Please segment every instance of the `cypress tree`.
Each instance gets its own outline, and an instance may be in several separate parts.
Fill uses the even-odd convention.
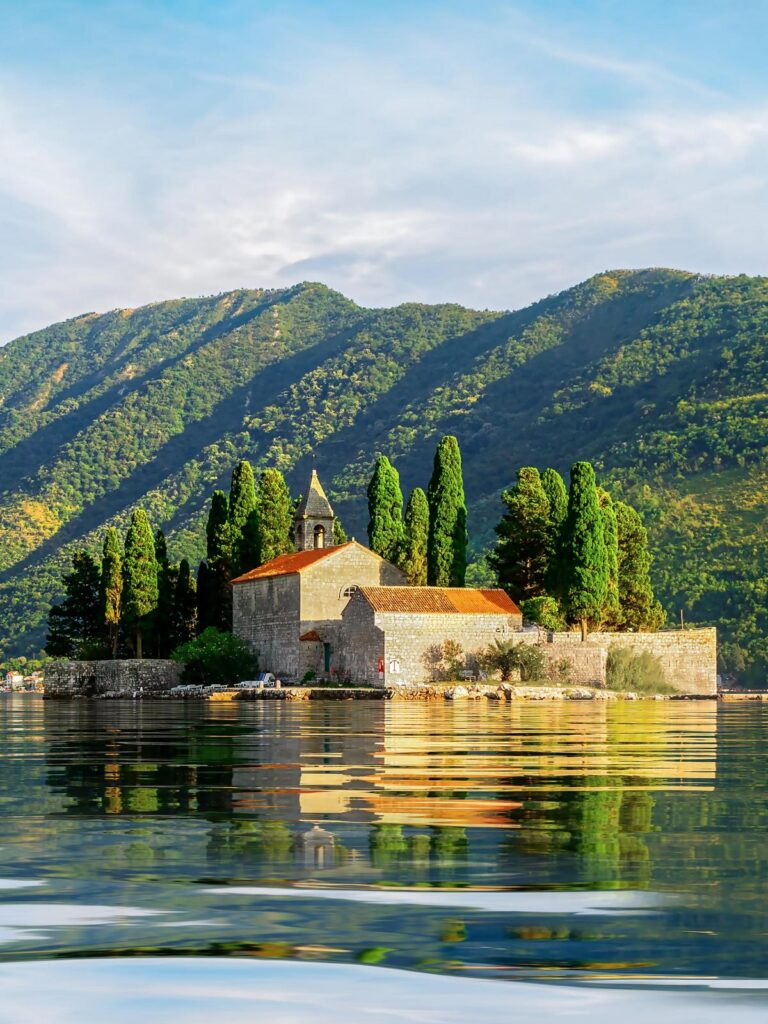
[[[220,630],[227,631],[231,629],[232,602],[231,580],[232,576],[232,553],[227,494],[220,490],[213,492],[206,528],[208,581],[208,610],[209,624]]]
[[[213,619],[212,598],[211,594],[212,588],[211,574],[206,561],[202,560],[198,567],[196,582],[197,628],[198,635],[214,624]]]
[[[155,543],[148,517],[143,509],[135,509],[126,535],[123,568],[123,618],[127,628],[132,631],[135,641],[135,653],[138,658],[143,658],[143,640],[150,627],[152,618],[158,603],[158,569],[155,554]]]
[[[238,576],[262,564],[261,543],[260,514],[258,506],[249,513],[242,531],[240,547],[240,563]]]
[[[333,531],[333,536],[332,540],[334,547],[348,542],[348,537],[341,522],[338,517],[334,520]]]
[[[545,586],[548,594],[552,596],[560,595],[561,587],[562,535],[568,507],[568,493],[562,476],[554,469],[546,468],[541,476],[541,483],[549,502],[548,543],[547,568],[545,578]]]
[[[61,603],[50,608],[48,619],[48,631],[45,648],[46,652],[53,657],[92,657],[99,652],[93,649],[103,643],[105,633],[100,594],[100,568],[93,558],[85,549],[74,552],[72,560],[72,571],[63,577],[65,596]]]
[[[369,547],[383,558],[396,562],[401,555],[401,549],[404,538],[404,529],[402,515],[403,501],[398,472],[385,455],[377,458],[373,474],[367,489],[369,517],[368,531]]]
[[[563,532],[563,606],[569,621],[581,624],[582,640],[586,639],[590,622],[601,621],[608,594],[609,564],[604,537],[603,518],[599,503],[594,471],[589,462],[577,462],[572,466],[568,510]]]
[[[618,628],[640,631],[655,631],[663,624],[665,616],[661,605],[654,597],[650,577],[652,557],[648,549],[647,531],[638,512],[632,507],[622,502],[616,502],[614,506],[616,516],[618,540],[618,583],[619,603]]]
[[[598,497],[603,523],[603,530],[608,570],[608,589],[604,613],[609,623],[615,623],[619,612],[618,571],[618,538],[616,513],[610,494],[602,488],[598,488]]]
[[[257,502],[255,479],[251,465],[248,461],[243,460],[236,465],[232,474],[229,498],[229,521],[232,551],[232,569],[234,575],[239,575],[255,567],[258,563],[249,564],[252,550],[251,538],[245,536],[247,523],[250,515],[256,510]]]
[[[180,562],[176,573],[173,608],[173,619],[172,642],[173,648],[194,638],[196,634],[198,613],[197,606],[197,596],[194,578],[192,576],[188,560],[184,559]]]
[[[100,585],[100,604],[109,647],[112,658],[117,657],[117,652],[122,611],[122,589],[123,585],[122,570],[122,551],[118,531],[113,527],[109,527],[106,532],[103,545]]]
[[[293,506],[287,485],[281,472],[274,468],[268,468],[261,474],[258,498],[261,552],[260,564],[266,563],[278,556],[295,550],[292,538],[293,530]]]
[[[495,550],[489,557],[489,562],[496,571],[499,583],[517,602],[544,595],[550,555],[550,503],[543,487],[539,471],[534,467],[523,467],[518,470],[516,484],[501,495],[507,510],[495,529],[498,538]]]
[[[401,567],[405,573],[409,584],[415,586],[424,586],[427,582],[427,550],[429,534],[429,508],[426,495],[422,488],[415,487],[409,497],[405,514],[405,549]]]
[[[158,600],[155,618],[156,649],[158,657],[167,657],[171,649],[169,645],[172,639],[173,609],[175,582],[175,575],[172,570],[168,559],[166,539],[162,529],[158,528],[155,534],[155,556],[157,565],[158,581]]]
[[[467,513],[464,495],[460,449],[456,437],[449,435],[442,438],[435,453],[432,476],[427,491],[430,523],[427,557],[428,584],[438,586],[464,586],[466,569],[467,527]]]

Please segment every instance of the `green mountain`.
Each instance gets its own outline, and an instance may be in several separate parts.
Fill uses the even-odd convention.
[[[458,434],[462,448],[475,556],[491,541],[500,510],[498,495],[520,464],[551,465],[564,472],[578,458],[591,459],[616,496],[626,497],[644,511],[656,554],[655,583],[672,621],[715,622],[723,627],[726,663],[760,680],[768,663],[766,602],[768,401],[768,279],[708,277],[670,270],[611,271],[517,312],[472,311],[453,305],[406,304],[393,309],[365,309],[318,283],[271,291],[247,290],[82,316],[17,339],[0,351],[0,650],[5,655],[34,652],[42,645],[44,613],[75,545],[97,546],[106,523],[125,525],[130,508],[140,502],[167,534],[172,557],[200,558],[204,507],[212,488],[226,484],[232,464],[241,457],[283,469],[296,492],[304,483],[312,451],[349,535],[365,534],[365,487],[375,453],[384,452],[396,462],[405,487],[426,483],[437,438],[447,432]]]

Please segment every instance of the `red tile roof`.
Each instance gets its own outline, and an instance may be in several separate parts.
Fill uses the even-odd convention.
[[[234,579],[232,583],[240,583],[258,579],[299,573],[317,562],[354,542],[350,541],[345,544],[328,548],[314,549],[281,555],[262,565]]]
[[[315,630],[311,630],[299,636],[299,640],[305,642],[322,642],[319,633]]]
[[[384,612],[424,613],[429,614],[487,614],[520,615],[520,609],[503,590],[494,589],[482,590],[463,588],[389,586],[385,587],[361,587],[360,591],[374,610]]]

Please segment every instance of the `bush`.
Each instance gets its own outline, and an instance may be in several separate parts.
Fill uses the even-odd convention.
[[[466,661],[463,649],[457,641],[446,639],[442,643],[431,645],[424,654],[422,660],[430,672],[430,676],[433,681],[445,681],[457,679],[465,668]]]
[[[674,692],[674,688],[667,683],[660,660],[654,655],[646,651],[638,653],[627,647],[612,647],[608,654],[606,670],[607,687],[612,690],[662,694]]]
[[[509,681],[514,670],[519,668],[521,681],[525,682],[543,676],[545,658],[543,653],[538,646],[508,640],[506,641],[497,641],[481,655],[480,660],[483,667],[492,671],[500,671],[502,681]]]
[[[540,596],[521,601],[521,611],[527,620],[547,630],[555,632],[567,630],[567,624],[558,601],[550,596]]]
[[[177,647],[171,655],[172,660],[184,663],[182,678],[185,683],[208,685],[229,685],[252,677],[258,670],[257,660],[244,642],[233,634],[209,627],[198,637]]]

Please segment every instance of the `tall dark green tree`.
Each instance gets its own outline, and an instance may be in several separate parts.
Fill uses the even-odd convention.
[[[618,543],[617,520],[614,504],[609,493],[602,488],[598,488],[598,496],[603,522],[603,530],[608,569],[608,589],[604,613],[604,617],[609,624],[615,623],[619,614],[618,563]]]
[[[398,472],[386,456],[382,455],[376,459],[374,470],[367,489],[369,518],[368,531],[369,547],[383,558],[395,562],[401,557],[404,537],[403,510],[403,500]]]
[[[440,440],[435,454],[432,474],[427,491],[430,519],[427,560],[429,585],[464,587],[466,570],[467,530],[467,512],[464,494],[461,455],[457,438],[447,434]]]
[[[425,586],[427,582],[427,550],[429,535],[429,507],[426,495],[422,488],[415,487],[409,497],[405,514],[405,536],[404,555],[399,565],[405,573],[409,584],[415,586]]]
[[[562,476],[554,469],[546,468],[541,476],[541,483],[549,503],[549,516],[547,532],[548,563],[545,578],[545,586],[549,595],[556,599],[561,590],[561,568],[562,556],[561,549],[564,523],[567,515],[568,501],[568,493]]]
[[[348,537],[342,524],[338,517],[334,520],[332,544],[337,546],[348,542]]]
[[[212,585],[211,573],[206,561],[202,560],[199,565],[196,578],[197,634],[201,633],[206,629],[214,625],[212,620],[213,604],[211,595]]]
[[[260,563],[264,564],[276,557],[294,550],[293,535],[293,505],[287,485],[281,472],[274,468],[267,468],[261,475],[258,494],[258,503],[260,534]]]
[[[197,596],[195,582],[191,572],[188,560],[183,559],[180,563],[176,572],[173,609],[172,649],[193,639],[197,631]]]
[[[142,659],[145,638],[150,633],[158,603],[158,571],[153,533],[146,512],[142,509],[135,509],[132,515],[125,541],[123,568],[123,621],[127,630],[133,636],[135,656]]]
[[[582,639],[586,639],[590,626],[602,621],[608,594],[610,566],[604,538],[604,527],[593,467],[587,462],[577,462],[571,468],[568,512],[563,531],[562,563],[563,581],[562,603],[568,620],[581,626]]]
[[[79,550],[73,555],[72,570],[63,577],[65,596],[61,603],[51,607],[48,618],[48,631],[45,650],[50,656],[74,658],[99,656],[99,646],[104,644],[105,631],[102,613],[100,569],[93,557],[86,550]]]
[[[496,529],[498,539],[495,550],[489,557],[489,562],[496,571],[499,584],[518,602],[545,594],[550,555],[550,502],[544,490],[539,472],[535,467],[523,467],[517,471],[517,482],[501,495],[506,510]]]
[[[648,538],[646,529],[638,512],[632,507],[622,502],[616,502],[614,506],[616,517],[618,541],[618,580],[619,602],[618,628],[640,631],[654,631],[660,628],[665,618],[661,605],[654,597],[650,576],[652,557],[648,549]]]
[[[252,542],[250,534],[246,535],[249,516],[257,509],[256,483],[250,462],[243,460],[236,465],[232,474],[229,498],[229,522],[232,553],[232,565],[233,575],[238,576],[255,567],[259,563],[252,563]]]
[[[209,607],[207,616],[210,624],[221,630],[226,631],[231,629],[232,607],[232,549],[227,495],[222,491],[218,490],[213,493],[206,527],[207,553],[206,561],[209,573],[208,588]]]
[[[250,512],[243,527],[240,543],[240,563],[237,575],[241,575],[261,565],[263,561],[262,556],[260,514],[258,506]]]
[[[106,632],[107,641],[112,658],[117,657],[122,610],[122,590],[123,586],[122,569],[123,554],[118,531],[113,527],[109,527],[106,532],[103,545],[100,584],[100,598],[101,612]]]
[[[174,593],[175,589],[175,573],[169,563],[166,538],[161,528],[157,528],[155,535],[155,553],[158,577],[158,601],[155,613],[155,643],[157,656],[163,658],[170,654],[172,638]]]

